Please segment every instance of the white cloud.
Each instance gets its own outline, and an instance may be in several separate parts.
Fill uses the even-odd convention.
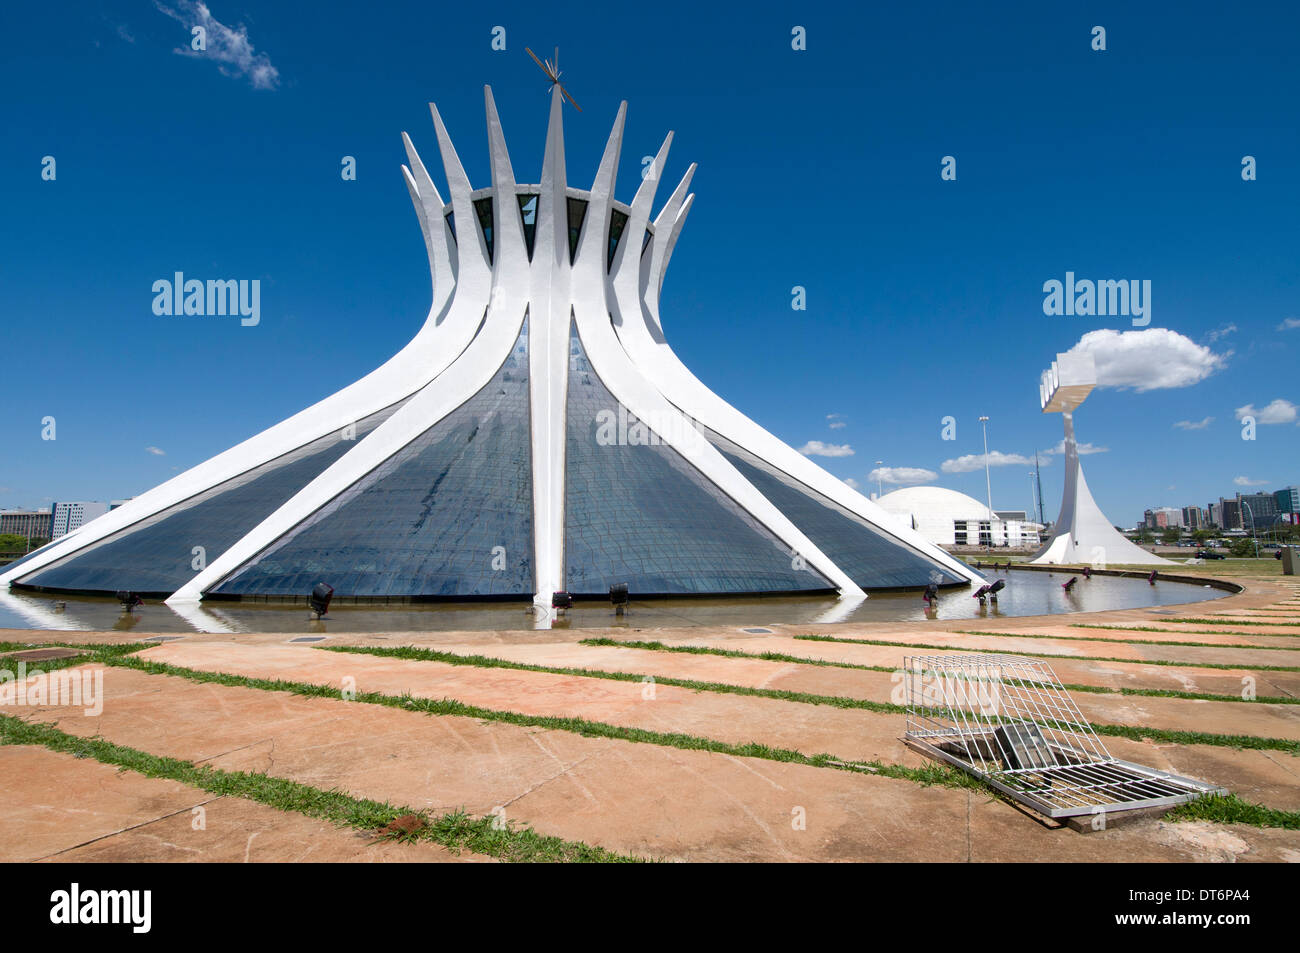
[[[1266,480],[1253,480],[1245,476],[1237,476],[1233,481],[1235,485],[1246,487],[1268,485],[1272,481]]]
[[[1208,342],[1212,343],[1228,335],[1237,331],[1238,327],[1234,323],[1230,323],[1211,332],[1207,336]]]
[[[1189,431],[1205,429],[1215,418],[1212,416],[1208,416],[1197,422],[1186,420],[1176,422],[1173,427]]]
[[[1095,360],[1099,387],[1123,389],[1133,388],[1140,392],[1161,389],[1188,387],[1197,383],[1224,367],[1231,352],[1218,354],[1180,334],[1165,328],[1152,328],[1139,331],[1118,331],[1111,329],[1100,329],[1086,333],[1068,353],[1090,352]]]
[[[155,446],[149,446],[145,448],[147,452],[153,455],[160,456],[165,455],[165,451]]]
[[[872,470],[868,476],[868,481],[898,485],[912,485],[932,482],[938,479],[938,474],[928,469],[912,467],[879,467]]]
[[[852,478],[846,478],[843,482],[850,487],[856,490],[860,489],[861,485],[858,481]]]
[[[985,459],[983,454],[971,454],[944,461],[941,465],[941,470],[946,473],[963,473],[976,471],[985,467]],[[1035,462],[1030,458],[1017,454],[1005,454],[999,451],[991,451],[988,455],[988,463],[990,467],[1009,465],[1031,465]]]
[[[1259,425],[1290,423],[1297,420],[1297,406],[1289,401],[1279,398],[1260,409],[1256,409],[1252,403],[1236,409],[1235,413],[1236,419],[1240,421],[1247,416],[1253,416]]]
[[[1088,442],[1076,443],[1076,451],[1080,456],[1100,453],[1109,452],[1109,448],[1105,447],[1100,447]],[[1055,447],[1040,451],[1045,455],[1057,455],[1064,454],[1065,450],[1065,442],[1063,438]]]
[[[829,428],[837,430],[846,427],[846,422],[842,419],[843,415],[838,413],[831,413],[826,415]]]
[[[222,75],[234,77],[247,77],[254,88],[273,89],[279,84],[279,73],[265,53],[256,53],[244,25],[229,27],[217,20],[206,4],[197,0],[175,0],[171,3],[155,0],[156,9],[185,25],[187,32],[200,25],[206,32],[206,50],[193,51],[187,38],[186,46],[175,49],[175,53],[189,57],[215,60]]]
[[[829,444],[816,440],[810,440],[797,451],[807,456],[842,457],[850,456],[854,454],[851,446],[846,444],[842,445]]]
[[[1300,328],[1300,318],[1292,317],[1287,317],[1277,326],[1277,330],[1290,330]]]

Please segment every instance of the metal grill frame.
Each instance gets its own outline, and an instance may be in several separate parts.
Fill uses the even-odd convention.
[[[1012,655],[981,653],[960,655],[905,656],[904,663],[907,726],[904,741],[917,750],[965,770],[1011,798],[1051,818],[1058,818],[1174,806],[1206,795],[1227,793],[1225,788],[1114,758],[1084,717],[1052,669],[1042,660]]]

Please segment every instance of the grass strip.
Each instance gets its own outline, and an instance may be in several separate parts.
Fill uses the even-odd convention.
[[[352,700],[359,703],[374,704],[437,716],[448,715],[473,718],[484,721],[570,732],[586,737],[605,738],[689,750],[695,750],[858,772],[914,781],[923,784],[942,784],[955,787],[985,787],[979,782],[963,772],[944,766],[917,769],[875,761],[854,762],[826,753],[813,755],[754,742],[736,744],[680,733],[662,732],[592,721],[580,717],[533,715],[472,705],[448,698],[438,699],[391,695],[375,692],[358,692]],[[151,674],[178,676],[194,682],[290,693],[302,696],[340,700],[340,689],[334,686],[203,671],[135,658],[125,657],[104,664],[139,670]]]
[[[102,644],[43,643],[39,644],[0,641],[0,670],[14,672],[21,661],[25,663],[24,670],[29,677],[42,672],[51,672],[109,658],[121,657],[151,647],[150,643],[139,642]],[[68,657],[35,661],[9,658],[14,653],[50,648],[66,648],[80,650],[80,654]]]
[[[673,652],[781,662],[795,664],[869,671],[891,674],[899,672],[901,668],[846,662],[840,662],[774,653],[755,653],[696,646],[676,646],[654,641],[620,641],[607,638],[581,640],[579,644],[592,646],[632,648],[653,651]],[[1062,683],[1062,687],[1070,691],[1097,694],[1229,702],[1277,704],[1300,704],[1300,698],[1285,696],[1258,696],[1253,699],[1246,699],[1238,695],[1165,689],[1117,688],[1069,683]],[[1044,656],[1052,658],[1072,658],[1068,656]]]
[[[1119,644],[1132,644],[1165,646],[1267,650],[1280,651],[1291,651],[1290,647],[1276,646],[1230,645],[1172,640],[1155,640],[1131,638],[1107,638],[1088,636],[1067,636],[968,630],[952,630],[959,634],[981,636],[1069,641],[1113,642]],[[1072,627],[1096,629],[1110,629],[1124,631],[1163,632],[1176,635],[1185,633],[1196,634],[1202,630],[1191,630],[1173,631],[1150,627],[1136,628],[1121,626],[1082,625],[1076,624]],[[1249,637],[1242,633],[1223,632],[1210,634],[1236,635],[1242,637]],[[1300,634],[1296,636],[1278,634],[1279,638],[1300,638]]]
[[[1023,656],[1053,660],[1076,661],[1097,661],[1132,664],[1206,668],[1221,670],[1277,671],[1290,672],[1300,671],[1300,666],[1252,665],[1248,666],[1218,663],[1146,659],[1130,659],[1114,657],[1068,655],[1022,651],[1014,653]],[[896,648],[916,648],[953,650],[954,646],[933,644],[859,639],[819,635],[797,635],[791,637],[797,640],[869,645]],[[1006,654],[1000,650],[962,646],[960,651],[977,653]],[[1218,648],[1232,648],[1236,647],[1214,646]]]
[[[49,725],[37,725],[0,713],[0,744],[36,744],[156,777],[165,777],[222,796],[239,797],[372,833],[415,811],[384,802],[355,798],[338,790],[326,791],[286,779],[248,772],[232,772],[148,753],[100,739],[75,737]],[[979,791],[996,800],[1007,797],[968,772],[938,762],[915,768],[875,761],[850,762],[825,754],[811,756],[755,743],[736,745],[675,733],[650,732],[572,718],[539,717],[479,708],[447,699],[435,701],[362,692],[354,700],[432,714],[456,714],[624,740],[865,773],[931,786]],[[636,862],[640,859],[578,842],[538,834],[530,828],[494,825],[495,818],[472,818],[461,810],[437,817],[405,840],[429,840],[453,851],[468,850],[510,862]],[[185,678],[192,681],[294,693],[311,697],[338,698],[339,692],[331,687],[205,672],[129,657],[148,644],[104,645],[102,664]],[[1231,821],[1186,812],[1196,801],[1168,813],[1167,820],[1205,820],[1265,827],[1290,826],[1300,823],[1300,813],[1267,808],[1230,795]],[[1155,737],[1163,733],[1124,727],[1124,737]],[[748,653],[728,653],[751,658]]]
[[[1226,621],[1223,617],[1215,618],[1195,618],[1185,617],[1183,618],[1172,618],[1160,620],[1165,622],[1174,623],[1211,624],[1222,624]],[[1295,627],[1300,626],[1300,622],[1276,622],[1232,620],[1231,624],[1247,626],[1272,626]]]
[[[316,646],[320,650],[422,661],[430,661],[459,666],[498,668],[541,673],[640,683],[651,677],[655,684],[716,693],[749,696],[847,709],[860,709],[881,712],[894,713],[903,710],[896,705],[848,697],[760,688],[642,673],[616,672],[580,668],[558,667],[521,663],[479,655],[462,655],[415,647]]]
[[[1243,735],[1226,735],[1198,732],[1173,731],[1148,727],[1092,723],[1091,727],[1099,734],[1140,740],[1152,740],[1183,744],[1199,744],[1243,749],[1278,750],[1300,756],[1300,741]],[[840,696],[808,695],[803,693],[781,692],[721,684],[672,679],[656,679],[657,684],[677,684],[697,690],[761,696],[806,703],[831,705],[840,708],[865,709],[880,713],[906,714],[906,706],[882,702],[874,702]],[[442,660],[425,656],[427,650],[416,648],[399,649],[379,648],[373,654],[410,659]],[[475,707],[475,717],[485,717],[477,712],[491,712],[496,721],[503,717],[533,719],[538,717]],[[616,679],[622,681],[642,681],[645,676],[617,672]],[[597,724],[620,731],[642,731],[601,723],[591,723],[578,719],[560,719],[585,724]],[[371,654],[366,647],[341,647],[355,654]],[[607,678],[616,673],[592,672],[589,677]],[[590,670],[569,670],[559,673],[580,675]],[[512,667],[518,663],[506,663],[490,667]],[[665,738],[692,737],[665,734]],[[395,697],[378,695],[382,700]],[[445,700],[458,706],[463,703]],[[488,659],[492,663],[505,661]]]
[[[169,757],[160,756],[97,738],[85,738],[65,733],[50,725],[28,723],[16,717],[0,714],[0,745],[34,745],[115,766],[149,777],[173,780],[221,796],[236,797],[331,822],[335,825],[372,833],[404,815],[419,814],[404,806],[353,797],[338,790],[327,791],[285,779],[257,773],[227,771]],[[426,825],[404,840],[427,840],[456,852],[466,850],[511,862],[636,862],[637,858],[581,843],[538,834],[530,828],[517,828],[492,817],[472,818],[462,810],[432,818],[424,817]]]
[[[1210,630],[1194,629],[1172,630],[1152,626],[1085,624],[1074,623],[1070,627],[1099,630],[1165,633],[1173,635],[1194,634],[1211,634],[1244,637],[1269,637],[1300,640],[1300,633],[1245,633],[1226,630]],[[1294,650],[1287,646],[1266,646],[1226,645],[1210,643],[1129,639],[1102,639],[1096,636],[1096,640],[1132,642],[1138,644],[1179,645],[1224,648],[1260,648],[1284,651]],[[1077,637],[1026,636],[1044,638],[1059,638],[1067,640],[1082,640]],[[971,633],[975,634],[1001,634],[999,633]]]
[[[1233,794],[1223,795],[1211,795],[1177,806],[1166,815],[1165,819],[1175,821],[1207,821],[1224,824],[1240,824],[1263,828],[1281,828],[1300,831],[1300,812],[1274,809],[1243,800]]]

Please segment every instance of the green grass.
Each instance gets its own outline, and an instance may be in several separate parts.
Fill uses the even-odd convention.
[[[1244,637],[1269,637],[1287,639],[1300,639],[1300,633],[1244,633],[1227,630],[1211,630],[1193,629],[1173,630],[1150,626],[1089,624],[1073,623],[1070,627],[1099,630],[1163,633],[1176,635],[1189,634],[1211,634]],[[1124,639],[1103,639],[1096,637],[1100,641],[1131,642],[1137,644],[1178,645],[1223,648],[1264,648],[1284,651],[1293,650],[1286,646],[1263,646],[1229,645],[1217,643]],[[1026,636],[1030,637],[1059,638],[1067,640],[1079,640],[1071,637],[1059,636]],[[973,634],[1003,634],[1001,633],[969,633]]]
[[[675,646],[655,641],[621,641],[605,638],[581,640],[579,644],[595,646],[631,648],[653,651],[675,652],[769,661],[824,667],[840,668],[893,674],[899,671],[899,667],[881,666],[809,658],[778,653],[753,653],[697,646]],[[1061,683],[1069,691],[1097,694],[1248,703],[1283,704],[1300,704],[1300,698],[1285,696],[1261,696],[1248,700],[1238,695],[1163,689],[1118,688],[1070,683]],[[1072,658],[1069,656],[1043,656],[1053,658]]]
[[[1185,744],[1196,744],[1243,749],[1274,750],[1300,755],[1300,741],[1241,735],[1224,735],[1211,733],[1174,731],[1137,726],[1092,723],[1091,727],[1100,735]],[[656,684],[676,684],[702,691],[720,691],[733,694],[750,694],[798,702],[829,705],[840,708],[856,708],[891,714],[906,714],[906,707],[891,703],[873,702],[839,696],[810,695],[791,692],[770,692],[766,690],[685,680],[661,679],[655,677]],[[429,650],[415,648],[388,648],[372,650],[365,647],[340,647],[350,652],[421,660]],[[486,717],[482,713],[489,713],[494,720],[526,719],[522,723],[532,724],[539,717],[474,707],[475,717]],[[639,732],[643,730],[586,721],[580,719],[552,719],[553,721],[574,722],[581,726],[598,725],[604,730],[620,732]],[[642,681],[644,677],[627,673],[595,672],[591,677],[606,678],[612,676],[621,681]],[[664,739],[690,738],[696,748],[702,742],[718,744],[705,739],[673,734],[661,734]],[[804,763],[817,762],[817,766],[826,766],[825,759],[840,760],[828,755],[819,755]],[[513,667],[517,664],[489,658],[494,667]],[[585,732],[580,729],[547,723],[544,727]],[[586,670],[555,670],[563,674],[583,674]],[[383,704],[395,697],[376,694]],[[444,699],[440,704],[463,705],[453,700]],[[337,697],[337,690],[331,687],[327,691]],[[681,747],[676,741],[669,740],[670,746]],[[447,653],[429,653],[438,657]],[[138,660],[131,660],[126,664],[133,664]],[[782,756],[775,760],[788,760]],[[644,740],[629,738],[624,740]],[[545,670],[538,667],[532,670]]]
[[[1211,624],[1225,624],[1225,618],[1208,618],[1185,617],[1181,618],[1170,618],[1160,620],[1170,623]],[[1230,623],[1237,626],[1267,626],[1300,627],[1300,622],[1284,622],[1256,621],[1250,620],[1246,621],[1234,619]]]
[[[66,658],[37,661],[26,661],[25,670],[29,676],[41,672],[51,672],[109,658],[121,657],[148,648],[150,644],[137,642],[102,644],[80,644],[48,642],[36,644],[0,641],[0,670],[16,671],[19,661],[8,657],[14,653],[49,648],[68,648],[82,650],[83,654]]]
[[[1207,821],[1223,824],[1239,824],[1265,828],[1281,828],[1300,831],[1300,812],[1274,809],[1242,800],[1234,794],[1222,795],[1209,795],[1176,807],[1165,816],[1168,821]]]
[[[1113,642],[1117,644],[1126,644],[1224,649],[1246,649],[1284,651],[1291,650],[1285,647],[1245,645],[1228,645],[1187,641],[1170,640],[1128,639],[1048,635],[968,630],[953,630],[960,634],[1006,638],[1042,639],[1054,641]],[[1074,624],[1073,627],[1096,629],[1109,629],[1126,631],[1165,632],[1172,634],[1183,634],[1155,628],[1133,628],[1122,626],[1111,626]],[[1284,638],[1300,638],[1300,636],[1278,635]],[[1240,633],[1220,633],[1223,634],[1245,636]],[[1195,634],[1197,630],[1184,630],[1191,634]]]
[[[939,768],[937,774],[929,769],[915,769],[873,761],[854,762],[826,753],[812,755],[755,742],[735,744],[682,733],[662,732],[592,721],[578,717],[533,715],[472,705],[448,698],[438,699],[397,696],[374,692],[358,692],[353,703],[373,704],[436,716],[451,715],[507,724],[573,733],[584,737],[605,738],[686,750],[698,750],[730,755],[874,774],[931,784],[944,782],[950,786],[969,787],[973,779],[964,773],[945,767]],[[170,675],[196,682],[271,691],[281,691],[303,696],[340,700],[340,690],[335,686],[200,671],[173,665],[132,658],[121,658],[109,664],[159,675]]]
[[[97,738],[78,738],[49,725],[32,724],[0,713],[0,744],[37,745],[110,764],[148,776],[172,779],[217,795],[243,798],[374,834],[407,813],[420,815],[427,824],[405,840],[428,840],[455,851],[468,850],[510,862],[635,862],[641,859],[545,835],[509,824],[498,830],[493,817],[472,818],[462,810],[431,818],[410,809],[258,773],[226,771],[173,758],[159,756]],[[977,791],[1003,801],[1006,797],[968,772],[934,762],[917,769],[878,761],[851,762],[826,754],[811,755],[755,743],[736,745],[678,733],[655,732],[572,718],[541,716],[479,708],[448,699],[437,700],[361,692],[354,701],[437,715],[450,714],[616,739],[871,774],[919,784]],[[95,646],[87,654],[106,665],[183,678],[194,681],[336,699],[340,696],[336,687],[198,671],[130,657],[148,644],[131,643]],[[1300,814],[1255,805],[1231,795],[1209,806],[1185,805],[1166,815],[1169,820],[1197,820],[1291,828],[1300,823]],[[1207,737],[1241,748],[1295,743],[1241,736],[1212,736],[1120,726],[1092,726],[1100,733],[1186,744],[1206,743]],[[683,650],[699,647],[668,647],[658,643],[619,643],[608,640],[583,640],[618,645]],[[751,653],[703,650],[707,653],[753,658]],[[487,658],[496,667],[513,667],[518,664]],[[403,649],[375,651],[400,657]],[[20,648],[52,647],[47,644]]]
[[[1289,672],[1300,671],[1300,666],[1252,665],[1248,666],[1203,662],[1194,662],[1167,660],[1121,658],[1115,657],[1068,655],[1022,651],[1016,655],[1060,661],[1097,661],[1132,664],[1206,668],[1222,670],[1278,671]],[[792,636],[797,640],[870,645],[895,648],[920,648],[952,651],[954,647],[949,645],[857,639],[819,635]],[[1003,654],[1000,650],[969,647],[962,647],[961,651],[980,653]]]
[[[320,650],[422,661],[430,661],[459,666],[499,668],[540,673],[640,683],[650,678],[657,685],[678,687],[695,691],[740,695],[847,709],[860,709],[872,711],[893,713],[903,710],[892,704],[847,697],[768,689],[642,673],[616,672],[579,668],[557,667],[513,662],[497,658],[474,655],[461,655],[414,647],[391,648],[346,646],[318,646]]]
[[[418,813],[405,807],[352,796],[337,790],[325,790],[259,773],[227,771],[174,758],[159,756],[96,738],[82,738],[63,732],[52,726],[28,723],[10,715],[0,715],[0,744],[40,746],[80,758],[89,758],[149,777],[170,779],[220,796],[243,798],[280,810],[325,820],[338,826],[373,833],[402,815]],[[428,823],[409,840],[428,840],[456,852],[466,850],[511,862],[630,862],[639,859],[582,843],[538,834],[532,830],[499,823],[494,830],[494,817],[472,818],[462,810],[424,819]]]

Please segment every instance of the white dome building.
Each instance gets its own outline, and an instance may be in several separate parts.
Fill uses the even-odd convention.
[[[932,486],[918,486],[898,489],[877,499],[876,503],[899,521],[901,527],[913,529],[929,542],[944,546],[1039,546],[1038,524],[1026,521],[1000,518],[995,512],[992,521],[986,504],[958,491]]]

